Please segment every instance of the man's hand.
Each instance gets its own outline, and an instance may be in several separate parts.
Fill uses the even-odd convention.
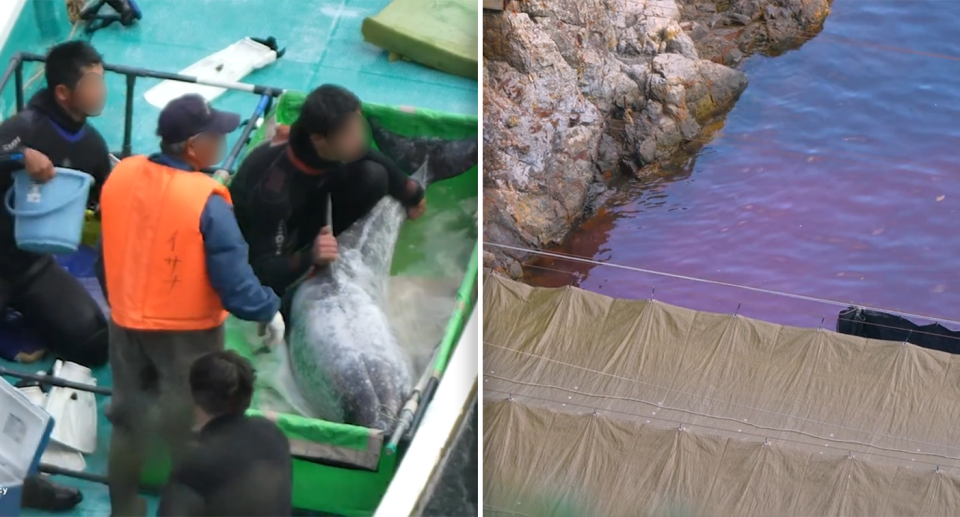
[[[275,133],[270,142],[275,145],[277,144],[281,144],[289,140],[290,129],[290,125],[279,125],[279,124],[275,126]]]
[[[285,323],[281,314],[277,312],[269,323],[260,323],[258,329],[258,336],[261,337],[263,347],[271,349],[275,348],[283,344],[285,332]]]
[[[409,219],[415,220],[422,216],[426,210],[426,198],[424,197],[418,204],[412,207],[408,208],[407,214]]]
[[[33,149],[26,149],[24,152],[24,159],[25,169],[32,179],[41,182],[49,181],[55,174],[54,166],[48,157],[44,154]]]
[[[322,266],[331,263],[337,259],[339,255],[337,241],[333,234],[330,226],[324,226],[315,240],[312,252],[314,264]]]

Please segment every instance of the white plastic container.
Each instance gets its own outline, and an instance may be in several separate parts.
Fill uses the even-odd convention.
[[[84,471],[86,468],[85,458],[81,453],[59,444],[54,440],[53,434],[51,434],[51,439],[42,454],[41,462],[45,464],[52,465],[62,468],[77,471]],[[18,388],[32,403],[41,408],[46,407],[46,400],[47,396],[38,385]],[[54,433],[58,426],[54,425]],[[39,372],[41,376],[46,372]]]
[[[95,454],[97,443],[97,420],[98,416],[95,394],[91,392],[58,386],[53,386],[46,398],[44,409],[51,415],[55,415],[63,425],[56,425],[51,436],[51,440],[69,449],[85,454]],[[57,360],[54,364],[52,376],[75,383],[96,386],[97,382],[90,369],[76,363]]]
[[[53,418],[44,410],[36,406],[27,396],[4,379],[0,377],[0,516],[19,516],[23,481],[29,475],[36,472],[42,455],[47,445],[54,426]]]

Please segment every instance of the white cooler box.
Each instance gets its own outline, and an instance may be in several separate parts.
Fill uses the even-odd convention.
[[[23,481],[27,476],[36,472],[42,455],[49,441],[54,425],[54,420],[46,411],[32,403],[26,396],[4,379],[0,377],[0,516],[19,516]]]

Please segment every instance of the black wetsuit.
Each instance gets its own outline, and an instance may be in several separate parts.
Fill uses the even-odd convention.
[[[163,490],[157,516],[288,516],[292,514],[292,464],[289,441],[274,423],[263,417],[220,416],[209,422],[202,430],[195,448],[174,468],[167,485]]]
[[[27,324],[38,333],[44,343],[59,357],[91,367],[103,366],[107,360],[107,321],[96,302],[79,281],[47,255],[39,255],[19,250],[14,235],[14,218],[5,210],[0,210],[0,309],[8,305],[22,314]],[[98,202],[100,189],[111,168],[109,153],[104,139],[96,129],[87,123],[74,120],[58,105],[47,90],[41,90],[30,101],[25,110],[0,123],[0,152],[7,154],[31,148],[46,155],[55,166],[80,170],[93,176],[95,181],[89,197],[91,207]],[[0,166],[0,193],[4,193],[13,183],[12,172],[23,169],[22,163],[8,162]]]
[[[424,189],[402,171],[385,155],[372,149],[360,160],[348,164],[323,161],[315,153],[307,135],[298,133],[294,125],[289,142],[280,144],[265,143],[253,149],[244,160],[231,184],[230,189],[239,226],[249,244],[251,265],[262,283],[271,287],[282,296],[289,285],[306,273],[311,265],[311,245],[326,221],[327,195],[331,197],[333,205],[333,234],[337,235],[365,215],[386,195],[390,195],[409,208],[418,204],[424,197]]]

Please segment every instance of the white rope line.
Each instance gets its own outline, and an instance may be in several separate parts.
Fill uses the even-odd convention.
[[[960,342],[960,337],[949,336],[925,331],[909,329],[869,321],[853,320],[847,320],[852,324],[896,330],[906,332],[907,336],[904,342],[909,342],[911,337],[915,335],[927,335]],[[708,301],[712,303],[729,303],[730,299],[706,293],[698,293],[691,295],[699,300]],[[580,277],[582,276],[580,273],[555,269],[533,264],[528,264],[523,267],[533,268]],[[826,315],[803,312],[797,312],[796,315],[801,315],[821,318],[821,323],[817,330],[823,330],[823,324],[827,319]],[[836,318],[838,322],[842,319],[837,314]],[[646,286],[656,288],[651,284],[643,284]],[[650,300],[653,301],[652,294]],[[861,336],[855,335],[855,337],[863,337]],[[889,339],[885,341],[895,341]]]
[[[485,392],[507,395],[506,401],[514,401],[520,398],[525,398],[555,404],[564,404],[591,410],[598,416],[600,412],[615,413],[647,421],[647,425],[652,420],[678,425],[683,430],[694,427],[718,431],[731,435],[733,431],[705,424],[683,424],[680,420],[663,418],[655,416],[638,415],[633,413],[612,409],[598,409],[592,406],[568,402],[562,402],[537,396],[513,393],[491,388],[484,388]],[[800,445],[806,448],[817,447],[817,445],[788,438],[776,438],[772,440]],[[926,461],[922,458],[918,460],[911,458],[910,465],[920,464],[935,467],[939,471],[943,466],[939,463]],[[901,463],[905,463],[905,458],[878,453],[868,453],[872,456],[895,461]],[[769,444],[771,439],[768,435],[739,431],[738,434],[744,436],[750,436],[764,439],[764,445]],[[958,458],[929,454],[925,455],[936,456],[950,460],[957,460]],[[925,454],[907,451],[907,455],[916,456]],[[841,455],[845,448],[833,448]],[[730,439],[741,441],[745,440],[730,436]],[[853,457],[852,451],[847,450],[848,457]],[[958,468],[953,465],[946,468]]]
[[[484,241],[484,246],[489,246],[523,252],[563,260],[613,268],[671,278],[728,287],[813,302],[842,307],[855,306],[863,309],[900,315],[904,317],[960,325],[960,321],[942,317],[916,314],[864,305],[853,302],[845,302],[749,286],[653,270],[607,262],[603,262],[583,257],[567,255],[532,249],[494,243]]]
[[[551,362],[564,366],[586,371],[595,375],[604,376],[668,391],[698,399],[790,419],[799,420],[806,423],[816,424],[868,435],[920,444],[924,446],[936,447],[960,451],[960,447],[935,443],[909,438],[868,431],[835,423],[822,421],[726,401],[719,400],[708,397],[609,373],[509,348],[484,341],[484,345],[493,347],[528,356],[537,360]],[[657,403],[639,399],[600,394],[594,394],[557,386],[528,383],[498,376],[491,372],[482,375],[517,384],[554,389],[571,393],[583,394],[590,397],[623,400],[641,403],[665,409],[688,413],[703,417],[744,423],[739,419],[695,412],[691,410],[670,407]],[[745,422],[760,429],[801,434],[817,439],[862,445],[900,453],[913,454],[921,454],[916,452],[889,449],[860,442],[826,438],[791,429],[768,428]],[[933,453],[923,453],[948,459],[960,459],[943,456]]]
[[[674,411],[715,420],[727,421],[752,427],[759,430],[768,432],[797,434],[818,440],[834,443],[840,443],[850,445],[855,445],[902,454],[930,456],[951,460],[957,460],[958,458],[935,453],[909,451],[901,449],[889,448],[869,443],[832,437],[825,437],[811,433],[794,429],[786,429],[764,426],[740,419],[698,412],[677,407],[666,406],[640,399],[592,393],[565,388],[558,386],[525,382],[488,374],[486,376],[492,378],[520,385],[561,391],[596,398],[636,402],[664,410]],[[642,415],[628,413],[638,418],[646,418]],[[555,403],[564,404],[564,402],[550,400]],[[956,447],[943,446],[949,449],[956,449]],[[728,433],[733,431],[729,429],[723,429]],[[606,408],[593,408],[602,411]],[[515,396],[526,396],[519,393]],[[908,439],[902,439],[908,441],[916,441]],[[698,424],[689,424],[694,426]]]
[[[518,512],[509,510],[502,509],[492,506],[488,504],[484,504],[483,507],[485,511],[490,511],[498,513],[523,517],[535,517],[532,515]]]

